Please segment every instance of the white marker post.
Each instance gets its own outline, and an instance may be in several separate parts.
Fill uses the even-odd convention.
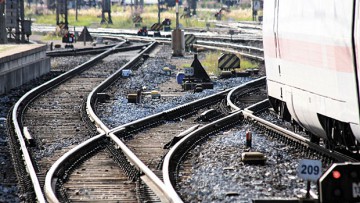
[[[314,181],[315,182],[319,179],[322,174],[322,165],[321,161],[317,160],[303,159],[304,160],[300,160],[298,167],[298,176],[303,179],[308,181],[307,184],[307,191],[306,198],[310,198],[310,192],[309,194],[310,188],[310,181]]]

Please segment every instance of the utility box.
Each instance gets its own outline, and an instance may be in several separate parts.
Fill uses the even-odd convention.
[[[319,181],[319,185],[320,203],[327,203],[350,202],[360,202],[360,163],[335,163],[320,177]]]

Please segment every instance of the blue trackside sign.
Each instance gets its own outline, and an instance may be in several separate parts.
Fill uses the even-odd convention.
[[[317,160],[303,159],[304,160],[300,160],[298,167],[298,176],[303,179],[306,180],[313,181],[317,181],[320,177],[322,173],[322,165],[321,161]]]

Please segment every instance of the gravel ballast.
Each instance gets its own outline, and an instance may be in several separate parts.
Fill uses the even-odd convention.
[[[177,190],[185,202],[192,202],[196,201],[205,202],[250,202],[254,199],[260,198],[264,199],[269,198],[296,198],[304,196],[302,189],[306,189],[306,182],[297,178],[297,168],[299,160],[306,158],[302,151],[297,150],[268,137],[258,130],[250,125],[244,124],[228,131],[219,133],[210,137],[205,143],[198,145],[188,153],[183,164],[191,164],[190,177],[185,174],[183,170],[180,170],[178,180]],[[267,158],[265,165],[256,165],[244,164],[241,160],[241,154],[249,150],[245,145],[245,136],[247,128],[252,130],[252,147],[250,151],[255,151],[263,153]],[[316,190],[316,185],[312,183],[311,188]]]
[[[113,93],[112,99],[110,102],[99,104],[97,109],[99,117],[103,122],[111,128],[114,128],[132,121],[164,111],[175,107],[204,97],[244,83],[253,79],[251,78],[242,78],[218,79],[214,81],[214,89],[206,89],[202,92],[196,93],[192,91],[183,92],[179,84],[176,83],[176,74],[179,67],[175,67],[171,60],[184,60],[180,58],[176,59],[171,57],[171,51],[169,46],[163,46],[157,51],[163,53],[161,57],[150,58],[143,63],[137,70],[133,70],[133,76],[127,79],[120,80],[113,86],[117,89]],[[140,104],[128,103],[127,97],[127,93],[143,87],[147,87],[145,91],[159,90],[161,89],[160,94],[170,94],[166,91],[170,91],[177,96],[163,96],[159,99],[152,99],[146,96]],[[163,67],[173,67],[171,76],[164,74]],[[190,64],[193,58],[190,54],[187,58]]]

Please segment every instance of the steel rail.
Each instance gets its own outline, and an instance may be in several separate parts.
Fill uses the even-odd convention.
[[[225,97],[224,95],[229,93],[233,88],[229,88],[231,89],[224,90],[220,92],[205,97],[185,104],[160,112],[156,114],[151,115],[123,125],[115,128],[111,129],[111,132],[115,134],[124,130],[133,129],[137,127],[138,126],[143,126],[149,123],[149,121],[153,122],[157,122],[162,119],[171,117],[172,115],[177,113],[178,112],[189,111],[194,109],[201,108],[205,104],[211,102],[213,102],[217,98],[221,98]]]
[[[168,117],[179,111],[189,110],[201,107],[204,103],[214,101],[214,98],[220,97],[224,97],[223,95],[228,93],[231,89],[226,90],[206,97],[183,105],[173,108],[169,110],[152,115],[129,123],[112,129],[108,135],[111,139],[117,143],[117,144],[128,157],[130,162],[134,164],[138,168],[147,176],[151,179],[157,188],[157,191],[161,191],[160,197],[162,201],[167,202],[183,202],[174,191],[163,183],[140,159],[124,144],[116,134],[125,131],[130,131],[137,128],[153,124],[159,122],[164,119]]]
[[[114,73],[105,80],[95,88],[91,91],[87,98],[86,106],[86,110],[91,121],[93,121],[97,127],[99,133],[105,132],[107,135],[110,131],[110,130],[98,117],[95,113],[93,107],[96,101],[97,97],[97,93],[101,92],[102,91],[108,87],[121,76],[123,70],[132,66],[146,53],[148,52],[155,47],[157,43],[153,42],[154,43],[149,44],[147,48],[140,52],[137,56],[133,57],[130,61],[125,64]]]
[[[183,138],[172,147],[169,151],[165,157],[163,164],[163,177],[165,185],[171,188],[172,192],[177,195],[173,185],[174,179],[170,177],[170,167],[175,167],[176,164],[173,158],[180,153],[187,150],[186,146],[195,144],[203,135],[217,131],[220,128],[228,127],[236,122],[236,120],[242,120],[243,116],[239,108],[231,108],[234,110],[231,115],[225,117],[204,126],[192,132]],[[255,80],[250,81],[233,88],[228,92],[226,97],[227,105],[233,106],[237,107],[232,103],[231,98],[234,94],[244,91],[250,87],[256,87],[260,85],[264,85],[266,82],[266,77],[262,77]]]
[[[228,127],[232,124],[235,124],[236,120],[239,122],[245,119],[253,119],[256,123],[267,126],[266,128],[274,130],[289,139],[300,144],[309,148],[316,151],[324,156],[333,158],[338,161],[357,161],[349,157],[336,152],[325,149],[311,142],[307,139],[303,137],[269,122],[255,116],[250,113],[246,110],[240,110],[226,117],[213,122],[202,127],[192,132],[186,136],[178,142],[171,148],[167,154],[164,159],[163,166],[163,177],[165,185],[172,189],[172,193],[178,195],[175,189],[175,177],[171,176],[178,166],[179,161],[183,158],[184,154],[188,152],[196,143],[204,138],[208,135],[220,130],[218,128],[224,128]]]
[[[234,50],[230,50],[225,48],[210,46],[208,45],[194,44],[193,47],[198,48],[204,48],[212,50],[216,50],[230,53],[236,54],[240,54],[240,55],[245,57],[251,59],[257,60],[262,62],[264,61],[264,57],[256,56],[249,54],[241,52],[236,51]]]
[[[241,109],[235,105],[232,100],[233,96],[237,94],[237,93],[241,91],[245,88],[249,87],[249,83],[246,83],[232,89],[227,96],[227,104],[233,111],[237,111]],[[262,77],[252,81],[252,82],[257,83],[259,83],[259,85],[266,85],[266,76]]]
[[[232,114],[201,127],[187,135],[175,144],[169,151],[166,155],[164,159],[163,166],[163,176],[164,182],[167,187],[171,189],[171,192],[181,199],[174,188],[174,178],[170,176],[171,172],[170,167],[177,167],[177,160],[179,157],[175,158],[176,155],[183,154],[190,149],[190,147],[197,143],[197,142],[205,137],[209,134],[213,133],[223,128],[226,128],[232,125],[236,124],[236,122],[240,121],[242,116],[241,111],[239,111]]]
[[[246,50],[250,53],[239,53],[246,55],[246,54],[257,53],[263,54],[263,49],[258,47],[250,46],[238,45],[229,43],[221,42],[217,42],[201,40],[197,40],[197,42],[193,45],[195,46],[199,46],[222,47],[227,48],[229,47],[235,49]],[[154,40],[160,43],[172,44],[171,43],[171,39],[166,38],[154,37],[156,38],[141,37],[131,36],[127,36],[126,39],[133,41],[139,40],[142,41],[154,41]],[[259,57],[259,60],[263,61],[263,57]],[[256,56],[251,57],[256,59]],[[235,52],[238,53],[240,52]]]
[[[153,192],[160,198],[162,202],[179,202],[174,196],[174,195],[168,192],[168,188],[166,188],[164,184],[144,163],[113,133],[109,131],[111,131],[97,116],[92,108],[95,102],[96,98],[96,94],[106,88],[118,78],[121,73],[123,69],[128,68],[135,64],[142,55],[147,52],[154,47],[158,43],[154,42],[148,47],[144,50],[127,63],[116,72],[104,81],[89,94],[87,101],[87,111],[90,118],[95,124],[99,132],[105,132],[107,136],[111,138],[117,145],[127,157],[131,163],[135,165],[145,176],[147,176],[156,188],[157,189]],[[160,191],[156,193],[155,191]]]
[[[176,107],[167,111],[150,116],[110,130],[96,115],[92,107],[96,101],[96,94],[107,88],[111,83],[115,81],[118,76],[124,68],[132,65],[139,57],[134,57],[134,59],[126,64],[115,73],[103,82],[89,94],[87,101],[86,108],[90,119],[94,122],[97,127],[98,132],[107,134],[121,149],[127,156],[130,162],[132,163],[153,182],[157,189],[156,191],[160,191],[162,194],[157,194],[163,201],[168,202],[179,202],[179,199],[173,198],[174,194],[169,193],[168,189],[166,188],[161,180],[140,160],[139,160],[133,152],[114,134],[125,129],[133,129],[135,125],[140,125],[149,121],[150,120],[154,121],[162,117],[166,114],[171,114],[171,112],[180,110],[189,106],[200,106],[200,102],[201,103],[208,100],[211,101],[214,97],[226,94],[230,91],[230,89],[204,98],[181,106],[180,107]],[[47,185],[51,185],[51,180],[53,179],[47,176]],[[47,192],[51,192],[50,196],[54,199],[54,191],[50,191],[50,189],[47,189]],[[146,48],[139,56],[147,51]],[[56,189],[48,186],[46,188]],[[155,44],[155,42],[152,43]]]
[[[146,49],[136,57],[126,64],[110,77],[104,81],[89,94],[87,101],[86,107],[90,120],[95,123],[98,132],[104,133],[114,141],[119,147],[127,156],[130,162],[132,163],[153,182],[156,187],[156,191],[160,191],[161,194],[157,194],[163,201],[168,202],[180,202],[172,192],[167,189],[159,178],[140,160],[136,156],[115,134],[120,131],[132,128],[133,130],[137,126],[141,125],[151,120],[159,120],[165,116],[170,112],[178,110],[185,107],[176,107],[164,113],[164,112],[153,115],[130,123],[110,130],[96,115],[93,109],[93,107],[96,102],[97,97],[96,96],[97,94],[105,89],[118,78],[122,70],[132,65],[141,55],[147,51]],[[198,101],[194,101],[183,106],[190,106],[200,102]],[[47,177],[47,185],[51,185],[51,181],[49,181],[53,179]],[[231,90],[227,90],[218,94],[219,95],[229,92]],[[208,97],[200,100],[205,100],[213,96]],[[54,190],[50,192],[54,194]],[[47,186],[48,189],[52,187]],[[151,43],[155,45],[155,42]],[[55,195],[52,195],[53,198]]]
[[[128,147],[113,133],[109,133],[108,135],[120,148],[127,156],[130,162],[134,164],[145,176],[147,176],[154,185],[156,187],[156,191],[160,191],[158,192],[153,192],[160,198],[161,202],[169,202],[178,203],[182,202],[175,193],[162,182],[159,177],[156,176],[154,172],[149,169]],[[154,188],[148,185],[149,187],[153,189]],[[160,192],[161,194],[158,193]]]
[[[21,97],[18,101],[14,106],[12,113],[12,121],[14,128],[16,134],[19,142],[22,154],[25,164],[26,170],[31,179],[34,191],[38,202],[45,203],[45,199],[37,176],[29,153],[25,142],[24,137],[22,130],[22,120],[21,122],[22,113],[26,108],[29,103],[36,98],[42,93],[47,90],[65,81],[70,78],[74,75],[80,72],[104,58],[114,51],[115,49],[125,43],[125,40],[116,46],[105,52],[91,59],[83,64],[78,66],[71,70],[43,84],[31,90]]]
[[[52,203],[60,203],[55,194],[55,190],[57,178],[58,171],[59,172],[64,164],[64,163],[68,163],[70,159],[71,159],[75,156],[82,156],[80,155],[84,148],[89,148],[100,140],[105,138],[106,134],[102,133],[85,141],[67,152],[56,161],[51,167],[47,173],[45,181],[44,190],[47,200]]]
[[[281,136],[285,137],[290,140],[296,142],[313,150],[316,151],[324,156],[326,156],[330,158],[334,158],[337,161],[342,161],[340,162],[349,161],[353,162],[355,161],[359,161],[357,160],[337,152],[326,149],[314,143],[310,142],[310,140],[299,135],[293,132],[286,129],[280,127],[272,123],[254,115],[253,114],[251,110],[245,109],[242,113],[246,119],[254,121],[259,125],[263,126],[267,129],[271,130],[276,133],[280,134]],[[263,101],[258,103],[259,105],[263,105]],[[251,107],[251,108],[255,108],[254,107],[256,104]]]
[[[46,55],[52,57],[53,57],[74,56],[92,54],[97,54],[101,53],[114,46],[116,45],[111,45],[109,46],[93,48],[75,49],[68,50],[50,51],[46,52]],[[123,52],[140,49],[147,45],[134,45],[136,46],[122,47],[116,48],[116,52]]]
[[[93,35],[99,36],[101,35],[106,36],[110,36],[109,35],[118,37],[121,36],[137,36],[137,30],[116,29],[106,28],[89,28],[88,31]],[[240,41],[244,40],[246,41],[250,40],[255,41],[262,41],[261,36],[259,35],[249,34],[245,34],[247,35],[241,34],[240,36],[234,35],[232,37],[228,34],[223,34],[219,35],[217,32],[210,37],[216,38],[223,39],[225,38],[229,40],[232,38],[232,39],[236,41],[240,40]],[[56,27],[50,26],[46,26],[34,25],[32,26],[33,30],[40,32],[45,31],[45,32],[52,31]],[[205,38],[206,36],[204,35],[209,35],[208,33],[194,32],[186,32],[186,34],[193,34],[199,38],[200,39],[201,37]],[[167,38],[171,38],[171,32],[162,32],[162,36]],[[148,31],[149,35],[149,36],[153,36],[153,31]],[[243,37],[251,37],[247,39]],[[82,31],[79,29],[77,29],[77,31]],[[146,38],[150,38],[148,37],[143,37]]]
[[[245,50],[245,51],[247,50],[250,54],[254,52],[259,53],[261,53],[263,56],[264,50],[261,48],[260,48],[249,46],[239,45],[231,43],[220,42],[206,41],[201,40],[197,40],[197,44],[203,45],[218,46],[229,48],[229,47],[235,49],[239,49],[243,51]]]
[[[154,43],[148,45],[148,48],[144,50],[137,56],[123,66],[117,71],[110,76],[99,85],[95,88],[93,90],[88,96],[86,103],[87,111],[89,117],[93,122],[95,121],[97,128],[97,130],[100,134],[82,143],[65,154],[52,165],[49,171],[46,176],[45,183],[45,192],[47,198],[49,202],[58,203],[59,201],[55,194],[56,186],[56,178],[57,171],[59,171],[62,166],[71,158],[75,156],[79,156],[78,154],[90,145],[98,141],[102,138],[104,138],[107,133],[109,133],[109,129],[102,123],[100,119],[97,118],[92,108],[93,103],[96,99],[96,93],[103,90],[107,87],[113,82],[121,75],[121,71],[127,67],[133,64],[147,51],[154,46]]]

